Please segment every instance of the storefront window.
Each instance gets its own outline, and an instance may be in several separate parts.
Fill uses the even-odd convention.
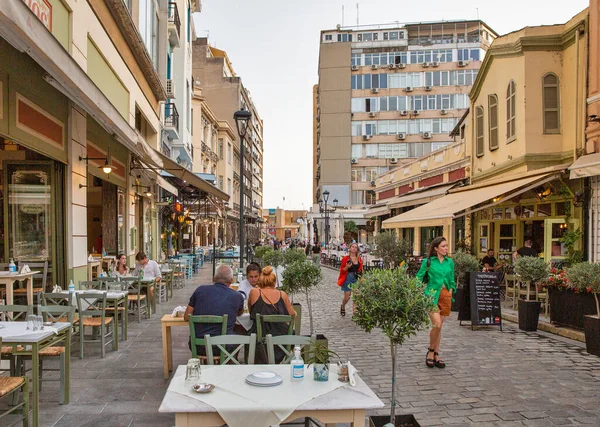
[[[499,224],[499,237],[498,241],[499,245],[499,258],[509,260],[512,252],[516,250],[516,224]]]
[[[421,227],[421,255],[427,255],[431,241],[436,237],[443,235],[443,229],[442,225],[437,227]]]
[[[570,204],[570,202],[557,202],[559,203],[555,203],[555,209],[556,211],[555,216],[565,216],[567,211],[567,204]]]
[[[7,169],[8,185],[8,220],[10,232],[9,237],[9,257],[19,260],[50,260],[52,235],[51,222],[52,211],[51,207],[50,164],[29,164],[20,166],[14,165],[8,165]]]
[[[143,240],[142,249],[148,257],[152,257],[152,226],[151,205],[150,201],[146,199],[142,199],[143,214],[142,218],[143,234]]]
[[[522,207],[522,211],[521,216],[524,218],[532,218],[534,215],[534,206],[532,205],[525,205],[523,206]]]
[[[562,223],[551,223],[551,256],[554,257],[558,256],[563,257],[567,256],[566,248],[563,243],[560,242],[560,240],[567,231],[566,224]]]
[[[548,217],[552,215],[552,205],[551,203],[547,203],[545,204],[541,204],[537,205],[537,216],[540,217]]]
[[[117,248],[118,246],[117,254],[121,254],[125,253],[125,242],[126,238],[125,231],[125,195],[123,190],[119,188],[118,191],[118,200],[117,223]]]

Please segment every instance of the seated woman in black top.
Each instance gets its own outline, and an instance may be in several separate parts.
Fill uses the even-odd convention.
[[[294,318],[296,314],[286,293],[282,291],[275,289],[276,277],[272,267],[268,266],[262,269],[262,273],[258,281],[258,287],[251,290],[248,299],[248,306],[251,318],[254,322],[253,332],[256,332],[256,314],[265,315],[290,315]],[[289,325],[285,323],[268,322],[263,324],[263,336],[270,334],[274,336],[287,335]],[[259,345],[260,351],[257,351],[256,364],[267,363],[264,347]],[[276,362],[279,363],[283,357],[283,352],[276,349],[275,354]]]

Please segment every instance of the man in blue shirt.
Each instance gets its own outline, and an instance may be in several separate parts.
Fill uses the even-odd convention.
[[[242,294],[230,288],[234,279],[231,267],[224,265],[220,265],[216,270],[213,280],[214,285],[201,285],[194,292],[191,297],[183,319],[187,322],[190,315],[215,315],[220,316],[228,314],[227,330],[227,334],[232,334],[236,320],[236,316],[242,314],[244,309],[244,298]],[[221,324],[195,324],[196,337],[200,338],[207,334],[211,336],[216,336],[221,335]],[[205,349],[198,348],[199,354],[205,354]]]

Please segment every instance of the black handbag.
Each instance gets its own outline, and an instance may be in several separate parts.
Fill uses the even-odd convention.
[[[431,259],[429,256],[427,259],[426,269],[426,273],[424,274],[422,282],[425,284],[428,284],[429,280],[429,271],[431,264]]]

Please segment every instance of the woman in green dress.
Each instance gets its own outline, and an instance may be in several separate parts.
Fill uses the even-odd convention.
[[[452,300],[452,295],[456,290],[454,266],[453,260],[448,257],[449,246],[447,240],[441,236],[435,238],[430,245],[428,257],[423,260],[420,270],[417,274],[417,278],[422,281],[427,273],[428,279],[426,285],[425,293],[432,296],[433,300],[433,306],[429,314],[432,325],[430,333],[430,343],[426,357],[426,366],[432,368],[434,367],[443,368],[447,365],[439,358],[439,350],[443,323],[446,317],[450,315]]]

